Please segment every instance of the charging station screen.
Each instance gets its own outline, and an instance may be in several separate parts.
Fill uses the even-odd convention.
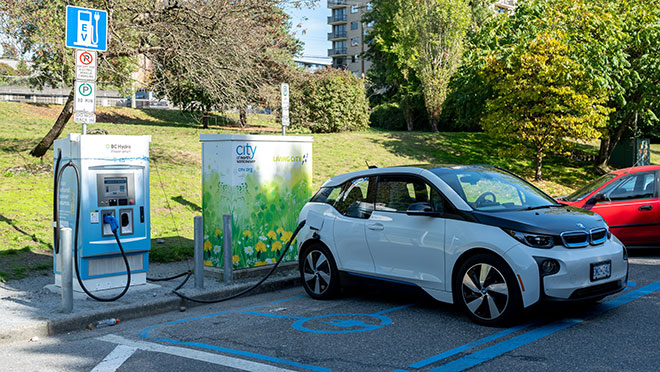
[[[104,186],[105,190],[104,197],[127,197],[127,177],[110,177],[104,179]]]

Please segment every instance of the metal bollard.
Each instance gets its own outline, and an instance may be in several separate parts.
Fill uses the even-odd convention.
[[[61,262],[62,262],[61,273],[62,306],[61,311],[64,313],[71,313],[73,309],[73,257],[72,250],[73,252],[72,239],[72,228],[61,228],[60,231]]]
[[[195,216],[194,219],[194,274],[195,288],[202,289],[204,288],[204,271],[203,254],[204,256],[203,247],[203,216]]]
[[[223,217],[223,243],[224,265],[224,282],[227,283],[231,282],[233,279],[233,271],[232,253],[233,255],[232,246],[232,214],[224,214]]]

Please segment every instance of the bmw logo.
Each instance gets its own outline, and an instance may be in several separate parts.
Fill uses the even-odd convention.
[[[586,229],[586,227],[581,223],[576,223],[576,225],[577,227],[582,229]]]

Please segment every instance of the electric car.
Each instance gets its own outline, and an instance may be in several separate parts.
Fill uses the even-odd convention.
[[[438,301],[459,305],[474,322],[485,325],[497,325],[514,321],[522,310],[542,300],[569,301],[597,301],[626,287],[628,269],[627,252],[600,216],[592,212],[561,204],[518,176],[496,167],[483,165],[449,166],[425,165],[367,169],[337,176],[327,180],[300,213],[300,221],[307,221],[298,236],[299,270],[305,291],[314,299],[330,299],[338,294],[344,278],[352,276],[366,277],[418,286]]]

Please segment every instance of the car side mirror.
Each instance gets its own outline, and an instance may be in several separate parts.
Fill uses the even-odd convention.
[[[606,200],[606,197],[604,193],[598,193],[590,199],[588,200],[586,204],[593,205]]]
[[[430,203],[426,202],[417,202],[409,205],[407,212],[406,211],[407,215],[420,216],[440,216],[441,213],[433,211],[433,208]]]

